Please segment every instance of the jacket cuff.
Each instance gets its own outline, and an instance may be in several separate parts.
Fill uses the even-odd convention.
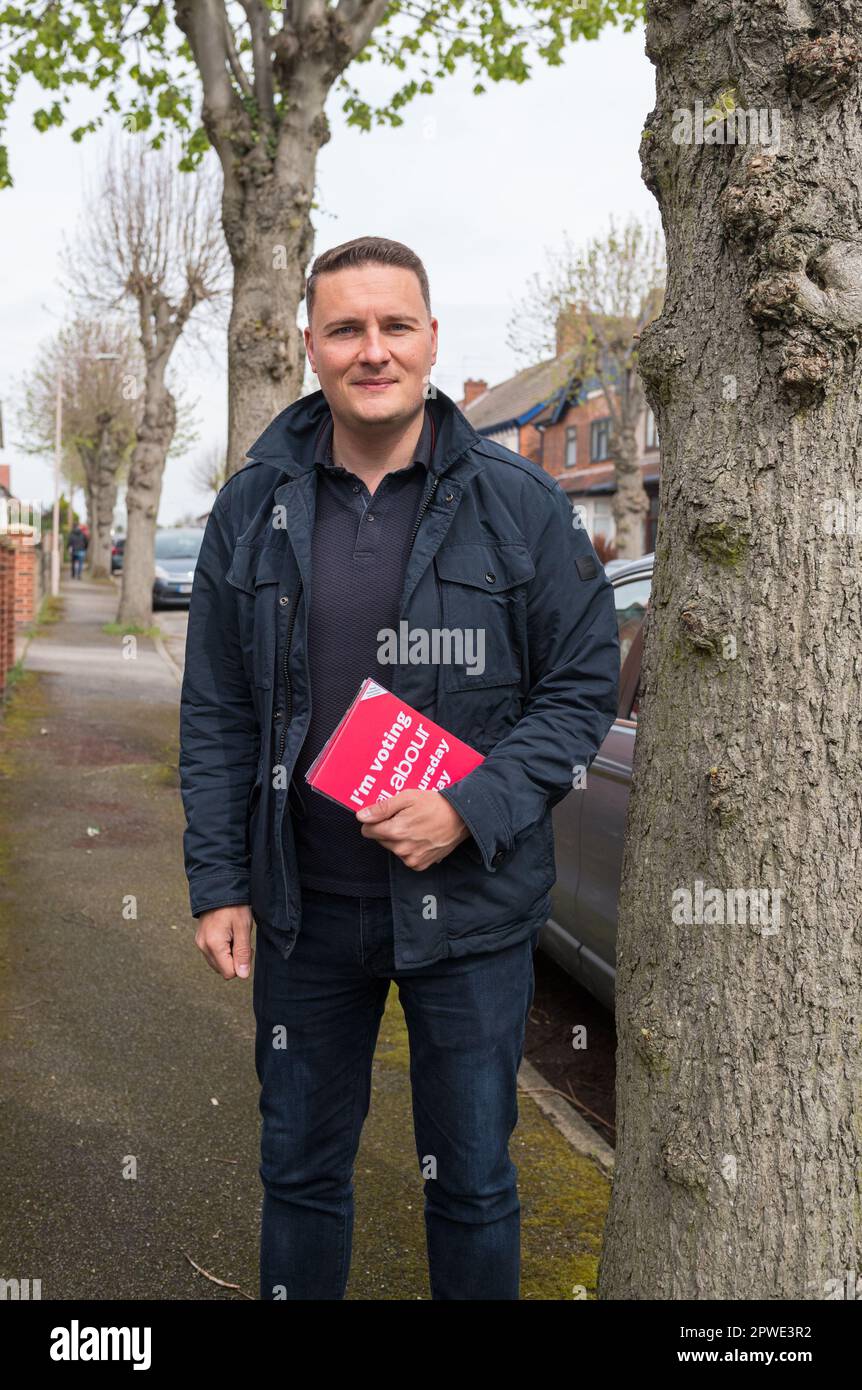
[[[210,873],[196,878],[190,881],[189,888],[191,915],[196,918],[205,912],[222,907],[250,905],[250,894],[248,874],[238,871],[219,873]]]
[[[507,819],[501,812],[493,796],[476,784],[470,785],[471,779],[479,768],[440,793],[450,802],[461,817],[471,834],[473,842],[465,841],[462,846],[476,864],[482,864],[490,872],[495,872],[511,850],[513,843],[509,830]]]

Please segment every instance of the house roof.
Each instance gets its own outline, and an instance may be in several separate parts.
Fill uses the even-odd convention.
[[[476,430],[482,433],[528,423],[544,410],[549,400],[557,394],[565,383],[564,369],[559,358],[552,359],[526,368],[507,380],[487,390],[465,407],[461,407],[462,412]]]
[[[598,377],[583,381],[576,376],[574,352],[524,369],[511,378],[487,390],[465,407],[461,407],[462,412],[478,432],[487,434],[507,428],[529,424],[553,425],[564,417],[569,407],[586,399],[589,394],[602,386]]]

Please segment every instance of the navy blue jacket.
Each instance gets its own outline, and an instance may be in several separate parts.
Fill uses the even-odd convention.
[[[423,966],[444,957],[498,950],[525,938],[547,919],[555,870],[551,809],[572,787],[574,769],[590,765],[617,714],[619,644],[612,589],[590,541],[560,487],[541,467],[479,434],[440,388],[429,402],[437,429],[427,488],[405,574],[399,614],[410,629],[475,629],[484,631],[484,671],[450,661],[392,666],[391,690],[486,756],[481,765],[444,792],[472,834],[440,863],[418,873],[390,854],[396,968]],[[220,490],[209,517],[192,588],[181,704],[181,789],[188,824],[183,843],[193,916],[222,905],[250,904],[256,922],[275,936],[287,957],[302,926],[290,780],[310,717],[306,621],[316,489],[312,442],[329,408],[320,390],[282,411],[249,450],[249,462]]]

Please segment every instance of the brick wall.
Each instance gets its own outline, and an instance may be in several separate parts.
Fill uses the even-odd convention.
[[[575,472],[565,466],[567,430],[574,426],[577,431],[577,468],[589,467],[593,461],[590,456],[591,438],[591,424],[593,420],[607,418],[609,413],[605,396],[601,394],[570,409],[562,422],[545,430],[543,465],[546,470],[555,477],[570,476]]]
[[[13,537],[14,551],[14,603],[16,623],[21,626],[32,622],[36,616],[39,603],[39,573],[38,566],[39,554],[38,549],[25,541],[17,542]]]
[[[7,675],[15,660],[15,639],[16,629],[15,596],[16,548],[5,537],[0,537],[0,695],[5,691]]]
[[[531,424],[527,423],[520,428],[520,437],[518,449],[519,453],[537,463],[541,460],[542,440],[540,432]]]

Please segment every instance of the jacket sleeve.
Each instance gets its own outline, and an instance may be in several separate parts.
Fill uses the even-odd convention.
[[[521,719],[473,771],[442,793],[460,814],[473,838],[464,842],[466,852],[493,873],[525,834],[572,788],[575,767],[589,768],[617,715],[619,687],[620,651],[613,590],[584,527],[573,525],[573,510],[558,484],[542,494],[546,499],[531,548],[535,569],[526,601],[531,686]]]
[[[233,558],[233,540],[222,493],[218,495],[208,520],[196,567],[190,604],[180,716],[180,782],[187,824],[184,836],[185,869],[189,883],[191,911],[194,916],[218,907],[250,903],[247,815],[249,796],[255,781],[260,750],[260,735],[251,692],[242,662],[235,589],[225,579]]]

